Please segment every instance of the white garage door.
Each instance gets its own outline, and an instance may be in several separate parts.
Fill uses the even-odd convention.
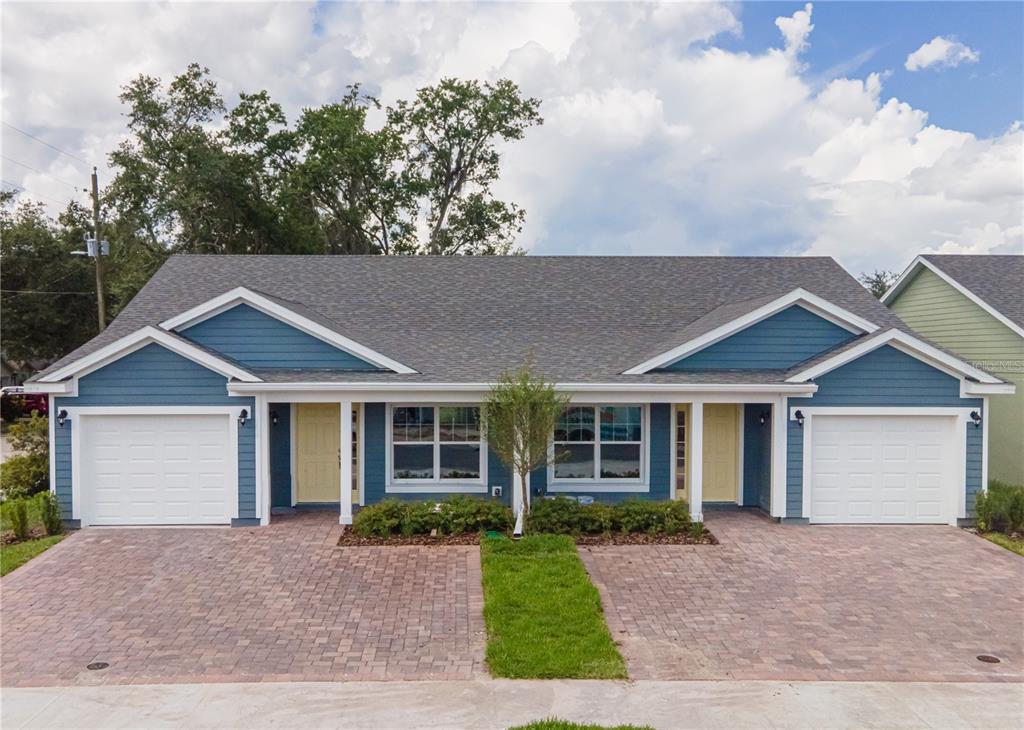
[[[813,416],[810,521],[822,523],[943,523],[948,521],[956,489],[954,438],[954,418],[930,416],[826,416]]]
[[[83,415],[80,420],[80,455],[83,516],[85,523],[94,525],[229,524],[233,509],[231,497],[235,472],[230,445],[230,421],[227,415],[166,415],[155,412],[150,415]]]

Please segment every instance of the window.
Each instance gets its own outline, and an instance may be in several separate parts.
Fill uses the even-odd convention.
[[[639,406],[572,406],[566,409],[556,426],[553,439],[556,459],[553,469],[555,480],[639,481],[642,477],[643,429],[643,408]]]
[[[480,481],[482,477],[482,461],[483,453],[480,428],[480,408],[473,406],[397,406],[392,409],[392,479],[396,481]]]

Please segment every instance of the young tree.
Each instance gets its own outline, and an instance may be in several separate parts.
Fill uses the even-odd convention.
[[[872,274],[862,273],[857,279],[879,300],[898,279],[898,274],[894,272],[883,270],[875,270]]]
[[[524,511],[529,510],[528,476],[531,471],[545,465],[557,455],[549,452],[550,439],[557,422],[570,402],[569,396],[555,391],[554,386],[535,373],[529,361],[516,371],[503,373],[492,388],[482,414],[482,426],[488,445],[511,472],[519,477],[522,491],[521,498]]]

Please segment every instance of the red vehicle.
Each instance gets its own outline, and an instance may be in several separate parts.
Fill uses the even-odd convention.
[[[48,415],[48,399],[46,395],[41,393],[25,393],[23,386],[8,386],[0,389],[0,398],[3,402],[3,411],[5,415],[14,411],[18,411],[27,416],[33,411],[38,411],[40,415],[44,416]]]

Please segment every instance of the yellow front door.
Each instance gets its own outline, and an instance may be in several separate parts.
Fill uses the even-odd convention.
[[[737,473],[738,446],[739,407],[735,404],[704,404],[703,462],[702,499],[705,502],[737,502],[738,475]]]
[[[340,474],[340,408],[339,404],[298,404],[296,412],[296,503],[335,503],[339,502]]]

